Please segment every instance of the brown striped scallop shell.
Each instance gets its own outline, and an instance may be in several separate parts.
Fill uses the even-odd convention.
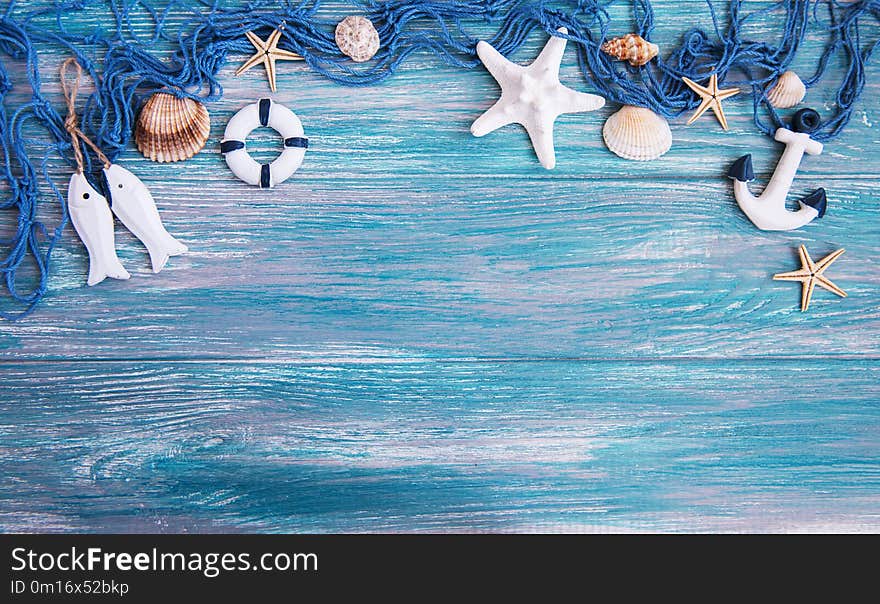
[[[190,158],[203,148],[208,138],[210,130],[210,120],[208,112],[202,103],[194,99],[177,97],[170,93],[159,92],[154,94],[145,102],[137,121],[135,131],[135,142],[141,153],[151,160],[159,162],[175,162]]]

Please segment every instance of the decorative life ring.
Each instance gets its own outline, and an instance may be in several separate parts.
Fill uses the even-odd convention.
[[[267,98],[264,98],[239,110],[228,122],[221,145],[221,151],[231,171],[240,179],[248,184],[270,189],[288,178],[301,166],[308,144],[300,119],[290,109]],[[267,126],[277,131],[284,140],[283,152],[269,164],[259,164],[247,153],[245,140],[252,131],[261,126]]]

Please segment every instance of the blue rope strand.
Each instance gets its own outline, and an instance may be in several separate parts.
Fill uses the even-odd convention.
[[[847,67],[838,88],[837,106],[812,136],[823,142],[838,136],[850,120],[866,82],[866,66],[880,41],[862,42],[862,27],[880,23],[880,0],[782,0],[746,12],[742,0],[725,0],[728,19],[724,22],[712,0],[705,0],[713,24],[711,33],[695,28],[684,33],[680,47],[639,69],[605,55],[599,49],[604,39],[633,31],[648,39],[655,27],[655,15],[650,0],[349,0],[355,12],[367,16],[378,29],[382,48],[368,64],[355,65],[335,46],[335,20],[317,18],[322,0],[251,0],[233,7],[220,0],[59,0],[49,7],[27,10],[12,0],[0,18],[0,176],[9,186],[0,208],[17,213],[17,224],[0,267],[7,293],[24,308],[18,315],[0,314],[6,319],[29,315],[47,291],[50,258],[67,222],[66,200],[49,172],[49,159],[57,156],[73,166],[70,140],[63,119],[43,95],[36,47],[74,55],[95,83],[95,92],[85,100],[80,114],[81,128],[113,161],[130,143],[136,112],[145,95],[161,90],[210,102],[222,97],[223,89],[217,75],[230,55],[249,55],[253,50],[243,34],[252,29],[263,35],[285,22],[281,46],[302,55],[312,70],[344,86],[369,86],[390,77],[413,53],[431,53],[448,65],[470,69],[480,64],[475,52],[478,26],[492,25],[497,33],[486,40],[506,56],[518,50],[536,30],[552,35],[563,25],[575,47],[583,77],[603,96],[618,103],[644,106],[670,119],[696,106],[699,101],[681,81],[683,76],[700,81],[717,71],[720,81],[752,90],[755,127],[770,136],[784,122],[766,100],[764,89],[789,67],[809,29],[827,37],[815,74],[804,81],[809,88],[822,81],[833,58],[842,57]],[[4,57],[24,60],[32,99],[8,115],[5,101],[11,85]],[[40,179],[49,185],[62,210],[60,224],[49,230],[37,217]],[[76,14],[109,10],[108,25],[83,34],[69,30]],[[774,43],[745,37],[750,22],[759,19],[778,19],[780,35]],[[632,25],[614,24],[606,8],[619,1],[632,4]],[[28,291],[19,290],[15,276],[29,258],[38,273],[36,284]],[[24,138],[25,123],[42,125],[54,144]],[[146,17],[154,24],[151,33],[138,33],[134,23]],[[83,147],[86,171],[91,171],[91,152]],[[30,153],[42,149],[42,158],[32,158]]]

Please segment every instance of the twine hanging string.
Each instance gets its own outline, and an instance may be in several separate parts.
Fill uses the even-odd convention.
[[[554,36],[558,27],[567,27],[584,80],[610,101],[647,107],[669,119],[695,107],[699,101],[681,82],[683,76],[702,82],[714,71],[722,82],[752,90],[756,128],[770,136],[783,122],[764,94],[767,85],[789,68],[808,31],[826,38],[814,76],[805,80],[807,87],[822,85],[838,91],[835,107],[826,110],[821,126],[812,136],[825,143],[839,135],[852,117],[865,84],[868,61],[880,43],[876,27],[880,22],[880,0],[791,0],[770,2],[747,12],[743,0],[727,0],[727,26],[711,1],[706,0],[713,31],[695,28],[683,33],[682,42],[642,68],[632,68],[600,52],[603,40],[633,31],[650,40],[656,18],[650,0],[348,0],[355,12],[371,19],[378,31],[382,48],[368,64],[354,64],[335,46],[334,27],[345,13],[320,18],[321,0],[249,0],[238,7],[212,0],[62,0],[42,9],[11,1],[0,17],[0,55],[24,60],[32,97],[8,116],[4,102],[12,86],[4,60],[0,58],[0,178],[7,183],[8,196],[0,206],[17,214],[17,225],[0,266],[8,296],[25,307],[15,316],[0,311],[0,317],[19,318],[30,313],[46,293],[51,254],[68,219],[65,198],[49,168],[50,158],[60,156],[84,173],[90,171],[90,159],[80,144],[85,143],[106,166],[130,145],[136,111],[145,95],[160,90],[207,101],[220,100],[223,91],[218,74],[231,55],[248,55],[253,50],[244,35],[247,30],[264,35],[285,21],[280,47],[303,56],[312,71],[344,86],[368,86],[388,78],[414,53],[430,53],[448,65],[471,69],[481,64],[475,53],[476,42],[483,38],[506,56],[513,54],[537,31]],[[42,92],[36,47],[74,54],[61,76],[69,114],[63,120]],[[62,217],[51,233],[37,217],[41,183],[52,190]],[[781,18],[777,40],[749,40],[746,34],[755,18]],[[20,292],[15,281],[19,270],[28,257],[37,269],[37,283],[28,291]],[[86,13],[111,26],[84,34],[67,29],[67,25]],[[95,91],[86,98],[78,120],[74,105],[83,70],[95,79]],[[613,23],[608,8],[619,1],[632,4],[632,23]],[[47,144],[26,137],[26,124],[43,126],[54,142]],[[839,82],[822,83],[827,70],[838,58],[844,60],[844,74]],[[152,35],[140,36],[133,25],[145,17],[154,23]],[[43,145],[43,159],[30,157],[35,145]],[[69,84],[67,70],[73,68],[76,76]],[[102,65],[101,78],[97,77],[96,60]],[[484,36],[487,23],[495,35]]]
[[[111,162],[96,144],[79,128],[75,105],[82,79],[82,68],[76,58],[72,57],[65,60],[60,69],[60,78],[63,92],[67,106],[67,116],[64,122],[64,126],[69,135],[78,173],[83,173],[84,169],[83,155],[80,143],[81,141],[90,147],[107,169],[111,166]],[[72,66],[75,71],[75,75],[72,81],[67,72]]]

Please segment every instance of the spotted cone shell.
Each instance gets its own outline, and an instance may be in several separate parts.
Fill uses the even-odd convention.
[[[626,105],[608,118],[603,128],[603,138],[610,151],[623,158],[633,160],[643,161],[655,159],[661,156],[671,148],[672,136],[668,122],[661,116],[646,108]]]
[[[802,101],[806,94],[806,86],[798,75],[793,71],[786,71],[778,78],[776,82],[767,92],[767,99],[773,107],[782,109],[794,107]]]
[[[643,66],[659,54],[659,48],[657,45],[647,41],[635,34],[627,34],[627,35],[611,39],[605,42],[601,47],[602,51],[620,60],[625,60],[634,66]]]
[[[356,62],[364,62],[370,60],[380,48],[380,43],[378,33],[370,20],[360,16],[349,16],[338,23],[335,32],[335,38],[337,45],[342,52]]]
[[[208,138],[210,130],[210,120],[207,110],[201,102],[188,98],[180,98],[168,93],[159,92],[152,95],[144,105],[138,118],[135,130],[135,142],[141,153],[151,160],[159,162],[175,162],[190,158],[203,148]]]

